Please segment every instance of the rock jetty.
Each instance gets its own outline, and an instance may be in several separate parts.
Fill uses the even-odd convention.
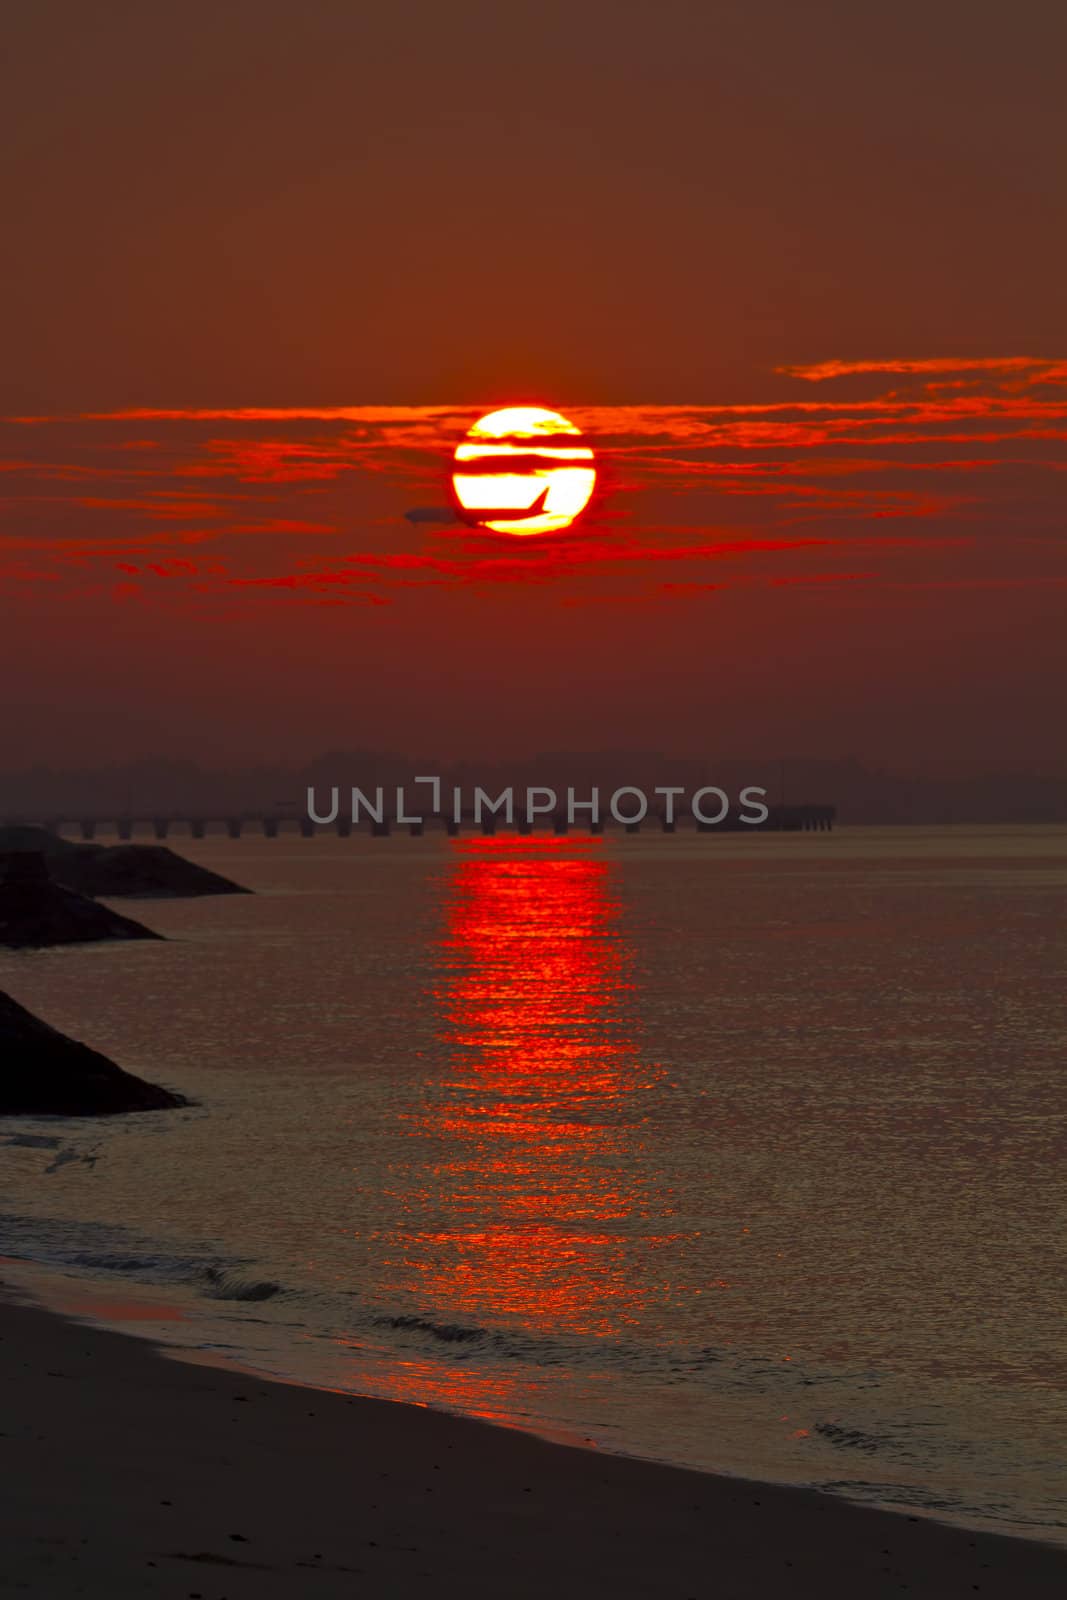
[[[12,824],[0,828],[0,854],[18,852],[40,852],[46,856],[52,881],[85,895],[109,897],[175,898],[227,894],[245,894],[253,892],[161,845],[121,844],[110,846],[72,842],[41,826]]]
[[[35,948],[108,939],[159,939],[160,935],[88,897],[52,881],[46,856],[38,851],[18,851],[0,857],[0,944],[12,948]]]
[[[0,1115],[39,1115],[92,1116],[175,1108],[188,1104],[184,1097],[132,1075],[101,1054],[46,1024],[4,993],[0,991]]]

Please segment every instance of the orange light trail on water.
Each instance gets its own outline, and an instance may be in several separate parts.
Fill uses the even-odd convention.
[[[488,1319],[538,1333],[570,1332],[603,1337],[639,1319],[645,1293],[626,1222],[649,1207],[633,1159],[633,1129],[641,1120],[634,1100],[660,1073],[640,1061],[632,1030],[628,947],[620,930],[614,866],[597,841],[500,839],[460,841],[451,872],[446,931],[439,943],[444,981],[437,993],[448,1065],[412,1122],[412,1135],[440,1152],[427,1191],[409,1197],[409,1217],[437,1213],[441,1225],[407,1235],[404,1266],[413,1298],[466,1322]]]

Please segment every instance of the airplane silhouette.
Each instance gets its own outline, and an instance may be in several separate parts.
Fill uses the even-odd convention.
[[[548,489],[547,485],[528,507],[464,507],[457,502],[453,507],[415,507],[403,513],[406,519],[413,523],[446,523],[460,521],[476,528],[490,522],[501,522],[524,521],[544,514]]]

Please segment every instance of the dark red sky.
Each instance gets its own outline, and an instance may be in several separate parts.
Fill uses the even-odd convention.
[[[4,766],[174,752],[210,759],[293,756],[348,743],[469,753],[633,742],[693,751],[865,756],[876,761],[1058,762],[1067,664],[1064,486],[1067,391],[1065,10],[1059,3],[780,3],[360,4],[61,4],[43,0],[6,17],[0,101],[6,228],[1,304],[0,453]],[[537,547],[406,524],[403,509],[440,496],[446,452],[479,410],[521,399],[557,406],[589,432],[605,491],[581,531]]]

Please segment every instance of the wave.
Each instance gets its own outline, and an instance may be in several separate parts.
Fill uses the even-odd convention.
[[[833,1445],[843,1448],[859,1450],[873,1455],[885,1447],[885,1441],[859,1429],[846,1427],[832,1422],[817,1422],[814,1426],[814,1431]]]
[[[120,1225],[94,1224],[12,1215],[0,1216],[0,1252],[46,1265],[89,1272],[119,1275],[158,1285],[184,1286],[215,1300],[252,1303],[265,1301],[286,1293],[285,1287],[272,1279],[256,1277],[241,1269],[250,1264],[211,1256],[173,1253],[160,1249],[156,1242]]]
[[[391,1328],[400,1331],[416,1331],[425,1332],[444,1343],[460,1343],[492,1341],[495,1336],[490,1330],[480,1327],[465,1327],[458,1325],[437,1323],[429,1319],[415,1315],[398,1315],[394,1316],[376,1316],[372,1319],[375,1325]]]
[[[243,1302],[258,1302],[267,1300],[286,1292],[283,1286],[271,1280],[246,1279],[231,1271],[208,1265],[204,1270],[204,1276],[210,1286],[206,1292],[213,1299]]]

